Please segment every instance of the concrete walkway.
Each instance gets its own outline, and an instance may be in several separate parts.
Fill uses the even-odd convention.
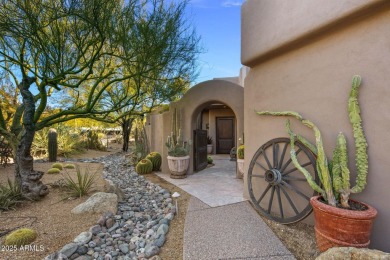
[[[244,259],[253,260],[278,259],[289,260],[295,258],[282,243],[247,201],[243,197],[243,181],[235,178],[235,162],[231,162],[227,156],[213,156],[215,165],[202,171],[189,176],[185,179],[171,179],[167,173],[158,173],[159,176],[174,184],[192,195],[187,211],[185,223],[183,256],[184,260]]]

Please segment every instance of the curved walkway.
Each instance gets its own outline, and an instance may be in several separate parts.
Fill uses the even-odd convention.
[[[277,237],[247,201],[243,197],[243,181],[235,178],[235,162],[230,162],[227,156],[214,156],[215,166],[189,176],[185,179],[171,179],[167,173],[158,173],[159,176],[174,184],[192,195],[187,211],[185,223],[183,256],[184,260],[240,259],[256,260],[277,259],[290,260],[295,258]]]

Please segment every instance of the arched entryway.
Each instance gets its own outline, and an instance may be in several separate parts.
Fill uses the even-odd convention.
[[[165,159],[167,155],[167,149],[164,144],[168,135],[170,135],[172,126],[171,122],[173,111],[180,111],[180,116],[181,130],[184,140],[193,140],[194,130],[200,128],[207,128],[205,121],[201,123],[200,115],[205,116],[206,111],[229,108],[229,115],[234,115],[233,120],[234,136],[230,142],[235,145],[239,143],[238,140],[243,134],[244,113],[243,109],[244,105],[244,94],[243,87],[230,81],[220,80],[212,80],[200,83],[191,88],[179,101],[171,103],[168,111],[161,114],[150,115],[148,125],[151,145],[151,149],[160,152]],[[209,122],[209,132],[213,138],[215,152],[219,151],[226,152],[228,148],[223,149],[228,141],[219,136],[217,138],[217,132],[213,130],[210,133],[210,127],[214,127]],[[188,175],[194,172],[194,151],[192,150],[190,154],[190,166],[188,171]],[[162,171],[169,172],[166,160],[162,161]],[[211,113],[212,123],[217,118],[223,118],[223,115],[214,117],[215,113]],[[226,121],[220,124],[222,128],[230,123]],[[220,142],[217,145],[215,142],[216,140]],[[201,126],[198,124],[205,124]]]
[[[237,127],[237,122],[235,113],[228,105],[216,100],[214,100],[200,105],[195,110],[192,116],[193,141],[194,162],[193,166],[195,171],[203,170],[207,165],[207,156],[211,154],[215,155],[218,154],[229,154],[232,148],[236,147]]]

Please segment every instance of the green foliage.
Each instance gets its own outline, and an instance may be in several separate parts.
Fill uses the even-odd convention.
[[[148,159],[152,162],[153,166],[153,171],[159,171],[161,166],[162,160],[162,159],[161,155],[157,152],[152,152],[145,158]]]
[[[0,183],[0,211],[6,211],[14,208],[17,204],[21,202],[23,198],[19,185],[13,182],[9,179],[8,179],[6,184],[5,185]]]
[[[207,137],[207,144],[212,144],[212,137],[208,136]]]
[[[76,179],[72,178],[69,173],[63,174],[65,182],[65,188],[67,191],[67,196],[70,197],[80,197],[88,195],[92,190],[92,188],[96,180],[95,173],[90,173],[88,167],[84,168],[84,173],[82,173],[80,167],[76,165]]]
[[[136,123],[134,129],[134,134],[135,144],[132,153],[133,160],[132,161],[132,165],[136,165],[139,161],[147,156],[149,152],[148,138],[147,137],[146,131],[144,126],[144,122],[140,120],[136,120]]]
[[[136,166],[136,172],[139,174],[146,174],[151,173],[153,169],[153,165],[151,161],[148,159],[142,159],[141,162],[140,160]]]
[[[295,134],[291,129],[289,119],[286,123],[286,128],[291,140],[291,158],[294,164],[305,176],[311,187],[322,195],[329,205],[336,206],[340,203],[342,207],[349,208],[348,202],[350,193],[355,193],[360,192],[365,188],[368,169],[368,165],[367,142],[363,130],[361,122],[360,109],[358,102],[358,89],[361,83],[361,77],[357,75],[353,77],[351,90],[348,102],[348,108],[349,118],[352,125],[355,142],[357,174],[356,185],[350,189],[350,172],[348,168],[348,160],[346,140],[342,133],[338,134],[336,147],[333,153],[333,159],[329,164],[324,150],[321,133],[317,126],[309,120],[304,119],[301,115],[296,112],[289,111],[279,112],[269,112],[271,111],[256,112],[260,115],[287,116],[292,116],[302,122],[302,124],[313,130],[315,137],[315,145],[312,144],[302,136]],[[316,184],[308,171],[299,164],[297,158],[294,144],[297,139],[310,149],[317,157],[316,165],[317,171],[322,187]]]
[[[170,136],[168,136],[167,141],[165,144],[167,146],[168,150],[168,155],[170,156],[177,157],[181,157],[189,155],[192,142],[189,140],[188,142],[184,142],[183,139],[181,131],[181,111],[174,108],[172,116],[172,131]]]
[[[57,168],[52,168],[48,170],[47,173],[50,174],[56,174],[61,172],[61,170]]]
[[[212,164],[213,162],[213,160],[211,156],[208,156],[207,159],[208,164]]]
[[[54,163],[53,165],[52,163],[52,168],[56,168],[60,170],[64,169],[63,168],[63,165],[60,163]]]
[[[237,149],[237,158],[240,159],[244,159],[244,145],[240,145]]]
[[[84,141],[84,137],[73,128],[65,125],[60,124],[56,126],[58,147],[57,154],[59,156],[68,157],[72,155],[77,154],[83,151],[86,145]],[[48,136],[49,129],[45,128],[35,133],[34,140],[32,145],[31,152],[34,157],[46,157],[49,155],[48,150],[48,140],[47,136]]]
[[[67,164],[62,168],[69,169],[75,169],[75,165],[73,164]]]
[[[100,140],[99,135],[100,133],[97,131],[93,130],[89,130],[85,135],[86,135],[86,138],[84,142],[85,148],[90,149],[106,151],[106,148],[102,143]]]
[[[30,244],[35,241],[38,235],[36,231],[32,229],[24,228],[13,231],[8,235],[7,235],[5,239],[4,244],[9,246],[14,245],[18,247]]]

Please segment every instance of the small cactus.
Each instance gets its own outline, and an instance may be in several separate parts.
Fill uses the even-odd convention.
[[[50,174],[55,174],[60,173],[60,170],[57,168],[52,168],[48,170],[47,173]]]
[[[237,158],[240,159],[244,159],[244,145],[240,145],[237,149]]]
[[[162,159],[161,155],[157,152],[152,152],[145,158],[148,159],[152,162],[153,166],[153,171],[159,171],[161,166]]]
[[[58,146],[57,137],[57,133],[55,129],[51,128],[48,133],[48,148],[49,162],[53,162],[57,161],[57,154]]]
[[[14,231],[8,235],[6,236],[4,244],[7,245],[15,245],[19,247],[25,245],[31,244],[34,240],[35,241],[38,235],[36,231],[31,229],[26,228],[22,228]]]
[[[52,168],[56,168],[60,170],[64,169],[63,168],[63,165],[60,163],[54,163],[52,166]]]
[[[66,169],[75,169],[75,165],[73,164],[67,164],[63,167]]]
[[[146,174],[151,173],[153,169],[153,165],[151,161],[148,159],[142,159],[136,166],[136,172],[139,174]]]

